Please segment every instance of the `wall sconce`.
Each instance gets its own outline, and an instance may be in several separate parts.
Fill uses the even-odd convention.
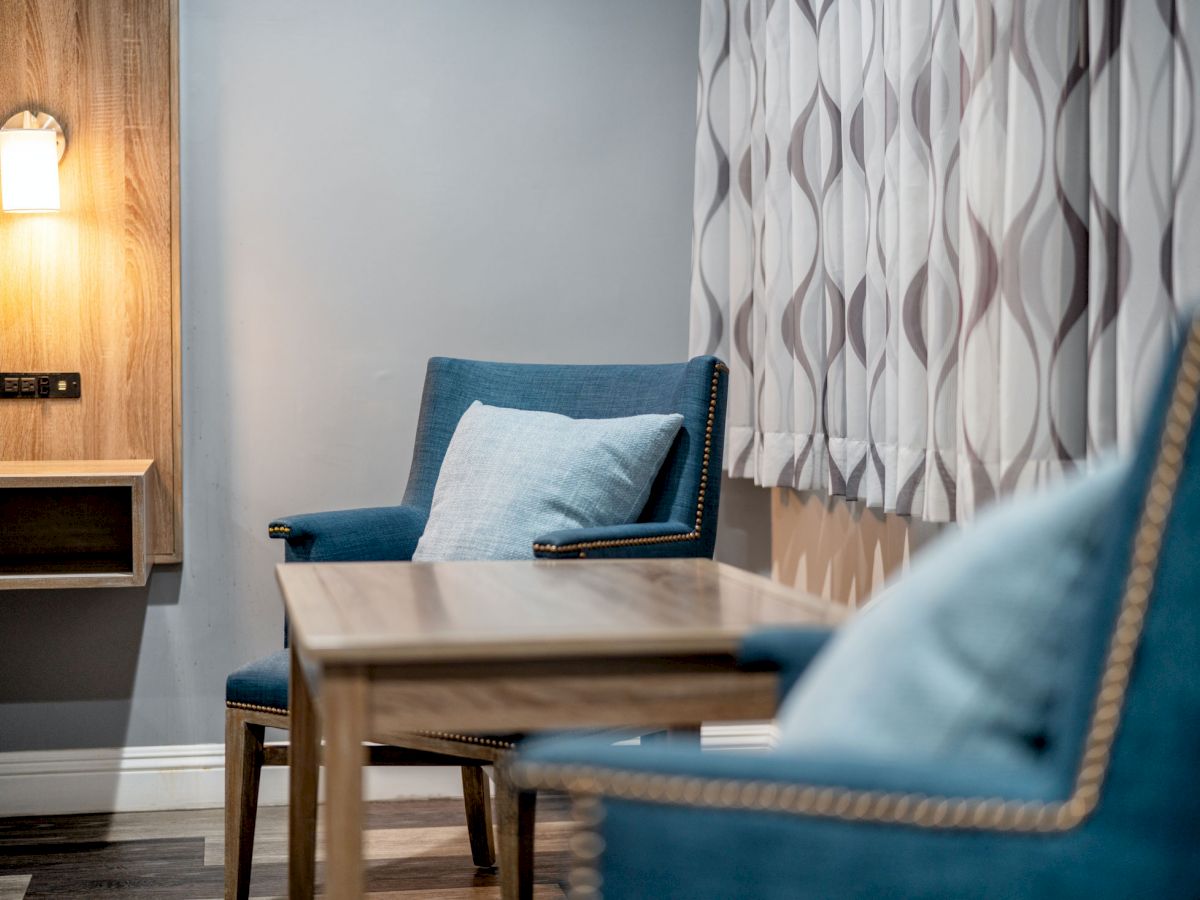
[[[0,129],[0,203],[4,212],[47,212],[60,210],[60,194],[58,164],[66,150],[66,141],[62,127],[52,116],[24,111],[9,118]]]

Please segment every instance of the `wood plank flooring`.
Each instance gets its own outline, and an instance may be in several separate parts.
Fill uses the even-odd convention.
[[[217,900],[223,892],[223,815],[221,810],[186,811],[0,819],[0,900],[32,900],[51,897],[148,898],[167,900]],[[493,900],[499,896],[496,872],[477,868],[471,862],[461,800],[428,800],[368,804],[365,840],[368,888],[370,900]],[[568,868],[569,816],[564,798],[539,798],[537,827],[536,900],[562,900]],[[286,893],[286,808],[265,806],[259,813],[251,894],[253,898],[280,897]],[[323,866],[318,855],[317,877],[320,885]]]

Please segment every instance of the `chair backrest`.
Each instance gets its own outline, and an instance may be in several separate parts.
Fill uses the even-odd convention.
[[[1197,410],[1200,399],[1200,318],[1186,324],[1181,341],[1169,361],[1122,494],[1109,515],[1111,527],[1106,551],[1082,585],[1078,639],[1063,662],[1062,684],[1068,685],[1052,731],[1052,754],[1064,791],[1084,806],[1094,803],[1094,820],[1085,832],[1122,835],[1129,865],[1160,873],[1165,860],[1182,877],[1200,878],[1200,792],[1195,785],[1200,758],[1200,439]]]
[[[727,368],[717,359],[708,355],[677,364],[639,365],[548,365],[499,363],[435,357],[428,364],[412,462],[404,503],[428,510],[445,452],[458,421],[471,403],[477,400],[492,406],[552,412],[578,418],[610,418],[652,413],[679,413],[684,417],[680,431],[659,472],[639,522],[677,521],[700,529],[701,537],[690,545],[694,554],[711,556],[715,542],[723,443]],[[701,502],[701,484],[707,486]]]

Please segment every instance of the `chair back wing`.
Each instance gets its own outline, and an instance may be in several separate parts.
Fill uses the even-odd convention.
[[[1185,323],[1182,340],[1168,363],[1122,495],[1109,515],[1112,527],[1107,547],[1079,591],[1080,626],[1062,658],[1064,694],[1050,749],[1064,778],[1064,792],[1081,798],[1098,797],[1094,823],[1101,833],[1138,834],[1159,850],[1177,846],[1180,865],[1200,866],[1200,792],[1196,786],[1196,764],[1200,759],[1200,436],[1196,431],[1200,393],[1200,321]]]
[[[696,549],[710,556],[715,539],[724,431],[726,368],[716,357],[707,356],[676,364],[642,365],[547,365],[499,363],[437,357],[429,360],[409,478],[403,503],[428,510],[444,455],[460,417],[475,399],[493,406],[560,413],[574,418],[610,418],[655,413],[679,413],[684,417],[680,431],[660,470],[639,522],[677,521],[690,525],[700,522],[701,538]]]

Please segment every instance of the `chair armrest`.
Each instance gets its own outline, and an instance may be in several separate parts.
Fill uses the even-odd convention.
[[[555,531],[537,538],[533,544],[534,556],[540,558],[560,558],[585,556],[589,558],[630,558],[700,556],[702,551],[699,532],[680,522],[650,522]]]
[[[575,795],[577,815],[601,840],[578,842],[582,850],[603,850],[594,860],[605,898],[802,898],[908,896],[1032,896],[1017,889],[1037,880],[1033,864],[1045,863],[1049,878],[1064,877],[1065,863],[1054,865],[1030,856],[1031,841],[1052,848],[1044,835],[1001,832],[969,825],[924,828],[908,823],[863,821],[884,795],[908,797],[906,810],[917,810],[922,797],[999,797],[1016,801],[1037,801],[1058,793],[1034,768],[1017,770],[799,755],[781,751],[704,753],[679,747],[614,748],[593,740],[560,737],[524,743],[508,772],[523,788],[567,790]],[[1068,857],[1081,851],[1058,842]],[[936,811],[936,799],[919,809]]]
[[[410,560],[426,524],[427,514],[418,508],[405,506],[393,506],[332,511],[281,518],[269,523],[269,537],[287,540],[286,560],[302,562]]]
[[[748,671],[778,671],[780,675],[779,695],[781,700],[790,690],[812,661],[833,635],[833,629],[826,627],[775,627],[754,632],[745,638],[738,652],[738,665]]]

